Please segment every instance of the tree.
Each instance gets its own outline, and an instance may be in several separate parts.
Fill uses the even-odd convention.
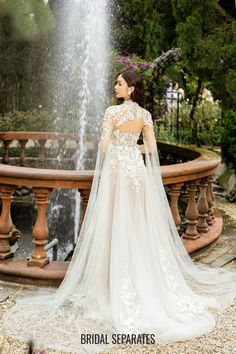
[[[48,39],[49,31],[54,27],[54,17],[48,5],[45,4],[43,0],[10,0],[0,3],[0,80],[1,84],[0,101],[0,113],[7,112],[13,110],[26,110],[34,108],[43,102],[47,101],[48,93],[45,89],[48,78],[48,65],[47,61],[48,45]]]
[[[182,55],[183,59],[181,63],[182,72],[186,73],[197,82],[194,94],[191,94],[192,104],[192,109],[190,113],[190,120],[192,127],[192,135],[193,143],[199,143],[197,133],[197,121],[195,118],[195,111],[200,92],[205,82],[210,83],[211,90],[216,98],[222,101],[223,106],[231,108],[235,107],[236,94],[236,73],[234,64],[236,59],[235,30],[235,25],[233,20],[219,5],[215,0],[206,1],[202,0],[191,2],[187,0],[164,0],[154,1],[150,0],[143,2],[139,0],[127,1],[129,0],[122,0],[120,3],[121,8],[120,13],[123,17],[123,26],[119,31],[121,39],[121,50],[132,52],[136,52],[147,59],[152,60],[160,55],[161,52],[169,49],[173,46],[182,48]]]
[[[160,55],[161,51],[166,51],[175,46],[175,20],[172,14],[171,4],[171,0],[162,0],[158,1],[154,0],[147,0],[143,1],[139,0],[124,0],[117,2],[117,9],[115,14],[116,20],[115,33],[114,35],[115,39],[114,43],[121,51],[136,52],[139,56],[144,57],[148,60],[153,60]]]
[[[214,94],[222,100],[222,95],[225,96],[226,87],[222,87],[222,81],[220,79],[221,87],[216,87],[219,85],[214,78],[225,75],[225,47],[227,43],[231,42],[231,37],[227,34],[230,33],[232,23],[228,19],[226,15],[213,0],[209,1],[202,0],[195,2],[191,2],[183,0],[172,0],[173,14],[176,20],[176,28],[177,42],[183,51],[184,63],[184,67],[197,77],[197,86],[192,103],[192,109],[190,113],[190,119],[192,122],[192,132],[193,142],[198,144],[197,125],[194,115],[199,96],[202,86],[205,81],[212,81]],[[216,82],[216,86],[213,84]]]
[[[10,0],[0,3],[0,15],[3,20],[7,18],[10,25],[10,30],[8,33],[11,39],[16,39],[30,41],[39,39],[41,35],[46,34],[50,30],[54,23],[54,18],[52,13],[48,5],[42,0]]]

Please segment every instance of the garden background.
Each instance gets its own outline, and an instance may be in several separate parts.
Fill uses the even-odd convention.
[[[221,151],[222,157],[231,169],[235,169],[236,158],[236,22],[234,18],[215,1],[159,0],[119,0],[112,0],[112,39],[109,54],[110,82],[113,83],[116,73],[130,67],[142,73],[147,90],[147,100],[150,104],[151,91],[165,92],[169,82],[178,82],[186,95],[179,106],[180,141],[186,144],[206,145],[211,148]],[[59,15],[60,1],[56,0],[0,0],[0,131],[26,131],[53,130],[52,85],[56,72],[52,58],[54,49],[51,44],[57,42],[56,33],[57,19]],[[151,75],[149,69],[154,60],[172,48],[180,48],[181,52],[179,60],[161,70],[156,70]],[[152,112],[158,133],[163,140],[175,141],[176,135],[161,126],[168,112],[156,112],[153,107]],[[212,93],[213,102],[206,102],[202,94],[205,87]],[[108,103],[112,102],[112,85],[110,84]],[[162,100],[166,99],[163,93]]]

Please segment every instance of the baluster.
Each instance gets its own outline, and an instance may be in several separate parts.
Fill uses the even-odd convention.
[[[62,140],[58,140],[59,154],[57,158],[57,162],[58,162],[57,168],[60,168],[60,166],[63,166],[64,158],[65,150],[65,146],[66,140],[64,139],[60,139]]]
[[[210,214],[212,219],[212,223],[213,222],[215,218],[214,215],[214,211],[213,207],[215,198],[214,196],[213,189],[213,180],[214,180],[213,176],[210,176],[209,180],[210,188],[210,193],[212,202]]]
[[[206,221],[207,221],[208,225],[212,225],[213,224],[213,220],[212,213],[213,215],[213,210],[212,205],[213,207],[212,192],[212,179],[214,179],[210,176],[208,179],[208,184],[206,193],[207,197],[208,207],[209,207],[208,214]]]
[[[80,147],[80,141],[79,137],[76,139],[75,140],[76,145],[76,149],[77,151]]]
[[[62,140],[58,140],[59,149],[59,153],[60,155],[64,153],[65,149],[66,140],[64,139],[60,139]]]
[[[26,148],[26,145],[28,141],[29,140],[21,140],[19,141],[20,147],[20,155],[19,160],[20,166],[24,166],[25,164],[26,155],[25,157]]]
[[[9,241],[11,237],[11,232],[13,228],[13,225],[11,217],[11,212],[10,210],[12,198],[12,194],[15,188],[16,187],[0,185],[0,189],[2,204],[2,210],[0,218],[0,260],[2,260],[14,257],[14,253],[11,250],[10,244]]]
[[[46,211],[49,200],[49,197],[52,191],[52,188],[32,188],[36,196],[37,208],[38,206],[36,222],[33,229],[32,233],[34,238],[33,243],[35,247],[32,253],[32,258],[28,262],[28,266],[42,267],[48,263],[49,263],[49,258],[48,258],[44,247],[47,243],[48,230],[46,216]]]
[[[183,183],[179,183],[179,184],[170,185],[169,187],[170,193],[169,191],[171,202],[171,208],[173,219],[174,217],[175,224],[178,230],[180,228],[181,218],[179,212],[178,203],[179,197]]]
[[[8,164],[9,162],[9,147],[12,142],[12,140],[7,140],[3,141],[4,146],[4,150],[2,158],[2,162],[5,164]]]
[[[184,238],[195,239],[199,238],[200,237],[198,233],[196,225],[197,225],[198,212],[196,203],[195,198],[197,187],[196,188],[197,181],[189,181],[191,182],[187,182],[188,190],[187,188],[188,196],[188,204],[185,213],[185,217],[187,225],[185,232],[183,235]]]
[[[198,206],[199,218],[197,225],[197,230],[204,233],[208,232],[209,228],[206,219],[207,221],[209,207],[208,204],[206,191],[208,186],[207,178],[202,178],[199,185],[200,193],[197,208]]]
[[[47,140],[45,139],[40,139],[39,142],[39,154],[38,158],[39,162],[44,162],[45,158],[45,147]]]
[[[78,189],[81,195],[82,207],[82,217],[80,217],[80,224],[78,232],[78,236],[79,235],[81,227],[83,222],[87,207],[90,194],[90,189]]]

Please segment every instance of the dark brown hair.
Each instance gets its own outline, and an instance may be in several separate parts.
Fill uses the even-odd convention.
[[[134,70],[129,69],[125,71],[118,74],[117,76],[117,78],[120,74],[124,80],[125,80],[129,87],[134,86],[134,90],[131,94],[130,97],[132,100],[132,101],[136,102],[142,107],[144,107],[145,101],[145,97],[143,81],[142,80],[141,75],[134,71]],[[123,102],[124,101],[123,98],[118,98],[117,101],[118,104]]]

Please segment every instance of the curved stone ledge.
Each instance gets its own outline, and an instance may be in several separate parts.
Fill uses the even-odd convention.
[[[76,134],[70,133],[66,133],[46,132],[0,132],[0,140],[5,141],[9,141],[18,140],[16,141],[25,140],[43,140],[48,139],[57,140],[64,139],[62,140],[69,139],[73,139],[78,140],[78,135]]]
[[[205,234],[203,234],[199,233],[200,237],[194,240],[190,239],[186,239],[182,238],[185,247],[188,253],[190,254],[194,252],[207,246],[219,238],[222,232],[223,228],[223,219],[219,211],[214,209],[215,213],[215,222],[211,229]]]
[[[42,187],[73,188],[86,188],[92,183],[93,175],[93,170],[80,171],[60,170],[35,168],[23,167],[0,164],[0,172],[1,182],[13,185],[18,185]],[[192,151],[193,156],[197,156],[194,160],[178,164],[160,166],[164,185],[175,183],[184,182],[197,178],[201,178],[213,174],[222,159],[214,153],[207,150],[194,148],[194,150],[188,149],[187,147],[161,142],[158,143],[162,150],[165,145],[165,151],[171,152],[175,148],[175,152],[188,154]],[[21,134],[20,133],[11,133],[10,137]],[[46,135],[51,134],[56,138],[54,133],[41,133]],[[26,133],[23,133],[21,137],[26,138]],[[39,133],[33,133],[38,137]],[[0,134],[0,141],[1,139],[1,133]]]
[[[37,285],[44,286],[42,285],[53,286],[58,286],[63,279],[68,268],[70,262],[68,261],[63,262],[57,261],[52,261],[43,268],[35,267],[28,267],[26,260],[22,259],[15,258],[15,259],[8,260],[0,263],[0,280],[10,281],[23,284]]]
[[[41,141],[44,147],[47,139],[59,140],[78,139],[78,137],[71,134],[43,133],[39,132],[19,132],[15,133],[0,133],[0,139],[5,144],[3,158],[4,164],[0,164],[0,190],[2,201],[2,213],[0,217],[0,278],[29,284],[48,285],[57,286],[63,278],[69,262],[50,262],[44,248],[47,242],[48,232],[47,228],[46,211],[53,189],[60,188],[74,188],[79,189],[82,199],[82,216],[85,212],[94,174],[93,170],[80,171],[47,169],[13,166],[9,165],[9,142],[16,140],[20,141],[21,151],[20,159],[25,160],[25,141],[29,139]],[[169,195],[171,211],[177,228],[180,232],[184,244],[188,252],[190,253],[211,243],[220,236],[223,225],[223,220],[219,214],[215,215],[213,210],[214,198],[212,187],[212,176],[220,162],[221,158],[211,151],[180,145],[175,145],[164,142],[158,142],[158,148],[162,151],[175,155],[179,154],[191,160],[187,162],[161,166],[162,179]],[[10,207],[13,193],[17,186],[28,186],[33,187],[33,193],[35,193],[38,212],[35,225],[32,234],[32,240],[35,246],[30,260],[16,259],[8,259],[14,256],[10,244],[12,236],[13,225],[11,220]],[[185,213],[180,212],[179,201],[182,197],[186,208]]]

